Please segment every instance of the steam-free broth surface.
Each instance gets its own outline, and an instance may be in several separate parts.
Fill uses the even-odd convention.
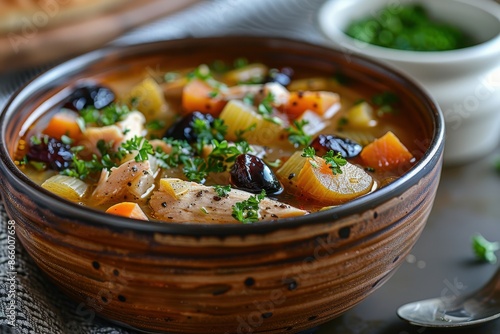
[[[339,71],[326,73],[284,64],[267,64],[259,61],[239,58],[228,61],[215,60],[196,66],[169,67],[164,65],[150,66],[78,82],[67,89],[66,97],[37,120],[19,140],[16,162],[29,177],[46,189],[70,201],[125,217],[172,222],[201,223],[250,223],[304,215],[332,206],[340,205],[375,191],[400,177],[422,157],[427,138],[409,100],[387,89],[380,83],[368,85]]]

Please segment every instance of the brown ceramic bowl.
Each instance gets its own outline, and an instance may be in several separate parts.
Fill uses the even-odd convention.
[[[240,37],[180,40],[96,51],[56,67],[31,82],[14,97],[1,115],[1,173],[3,180],[3,197],[8,215],[17,222],[18,238],[42,270],[66,293],[80,303],[78,311],[88,314],[93,311],[113,321],[144,330],[177,333],[264,333],[295,332],[319,325],[338,316],[361,301],[384,283],[402,262],[420,235],[432,206],[441,170],[444,132],[442,116],[433,100],[410,80],[383,66],[361,57],[345,55],[334,50],[283,39]],[[338,207],[302,217],[258,224],[200,225],[169,223],[141,222],[109,215],[62,200],[36,185],[17,168],[12,159],[19,135],[46,107],[58,102],[69,93],[64,88],[83,78],[94,78],[162,63],[198,65],[201,61],[222,58],[234,59],[243,55],[257,58],[265,62],[320,70],[326,74],[341,70],[345,76],[363,80],[367,86],[384,87],[398,93],[415,112],[428,137],[420,146],[424,153],[422,159],[397,181],[375,192]]]

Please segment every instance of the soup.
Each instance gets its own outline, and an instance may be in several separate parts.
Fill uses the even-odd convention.
[[[344,77],[340,72],[330,73],[316,72],[295,66],[270,64],[239,58],[231,61],[218,60],[192,67],[173,68],[165,65],[128,71],[94,80],[82,80],[67,92],[62,102],[51,108],[32,124],[19,140],[16,163],[33,180],[46,189],[65,199],[110,213],[136,219],[192,223],[250,223],[304,215],[355,200],[391,183],[413,166],[424,154],[418,144],[426,141],[424,130],[413,111],[411,104],[385,88],[382,84],[367,86],[353,78]]]

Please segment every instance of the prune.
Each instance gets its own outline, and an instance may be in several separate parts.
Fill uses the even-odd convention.
[[[97,109],[101,109],[111,104],[115,99],[115,94],[109,88],[97,85],[87,85],[76,88],[67,99],[65,105],[64,103],[64,108],[70,109],[75,111],[79,111],[84,109],[88,107],[94,107]]]
[[[336,136],[332,135],[319,135],[312,141],[311,145],[316,151],[319,155],[323,155],[330,150],[332,150],[336,153],[340,152],[341,155],[345,158],[352,158],[356,156],[361,152],[362,146],[354,141],[349,139]]]
[[[64,143],[54,138],[42,138],[41,142],[36,144],[31,144],[27,153],[28,160],[30,160],[47,163],[49,167],[53,169],[58,171],[63,170],[69,167],[72,161],[73,156],[73,152],[71,152],[71,145]]]
[[[265,80],[266,84],[268,82],[275,82],[280,84],[285,87],[290,84],[292,77],[294,73],[293,69],[289,67],[285,67],[280,70],[274,69],[270,70],[268,75]]]
[[[267,195],[277,195],[283,191],[283,187],[272,170],[259,158],[253,155],[247,154],[240,154],[236,159],[236,160],[230,171],[230,180],[231,184],[240,189],[253,193],[259,193],[264,189]]]
[[[214,122],[214,118],[209,114],[204,114],[200,112],[196,111],[185,116],[178,121],[169,128],[166,132],[164,136],[167,137],[181,140],[185,140],[190,143],[196,142],[197,136],[194,130],[193,125],[195,120],[199,119],[204,121],[212,125]]]

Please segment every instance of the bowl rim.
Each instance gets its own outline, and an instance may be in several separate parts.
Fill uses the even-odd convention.
[[[336,44],[339,48],[348,50],[355,53],[367,55],[385,60],[406,63],[429,64],[435,63],[442,64],[470,61],[473,59],[494,56],[500,54],[500,32],[495,36],[481,43],[464,48],[444,51],[411,51],[388,48],[375,45],[355,39],[347,35],[334,23],[335,21],[331,19],[341,6],[351,7],[357,0],[327,0],[320,8],[317,15],[316,20],[318,28],[321,32],[328,42]],[[474,8],[497,19],[500,26],[500,6],[493,1],[483,0],[477,0],[473,2],[469,2],[466,0],[447,0]]]
[[[62,75],[66,76],[78,73],[87,67],[111,56],[120,58],[132,53],[145,55],[188,43],[209,44],[251,41],[263,43],[273,52],[273,45],[285,44],[290,47],[312,50],[337,56],[346,54],[336,49],[287,38],[254,36],[220,36],[216,37],[187,38],[152,42],[122,46],[111,46],[88,53],[62,63],[40,74],[20,88],[12,95],[0,114],[0,169],[3,182],[12,181],[11,186],[20,190],[35,202],[42,203],[66,218],[73,220],[81,220],[83,224],[106,228],[121,232],[125,230],[140,233],[163,233],[175,235],[200,237],[211,236],[223,237],[233,235],[267,234],[283,229],[292,229],[312,224],[334,223],[335,220],[372,209],[389,200],[400,195],[417,183],[441,161],[444,144],[444,118],[436,101],[421,85],[406,75],[390,67],[360,55],[349,55],[351,61],[382,71],[385,75],[410,87],[414,95],[426,105],[433,123],[432,137],[427,150],[419,161],[402,176],[390,184],[372,193],[336,207],[303,216],[281,219],[277,221],[264,221],[252,224],[233,223],[227,224],[201,224],[147,221],[141,221],[112,215],[62,199],[42,188],[26,176],[15,164],[8,152],[5,136],[8,121],[25,100],[40,89],[47,83]]]

